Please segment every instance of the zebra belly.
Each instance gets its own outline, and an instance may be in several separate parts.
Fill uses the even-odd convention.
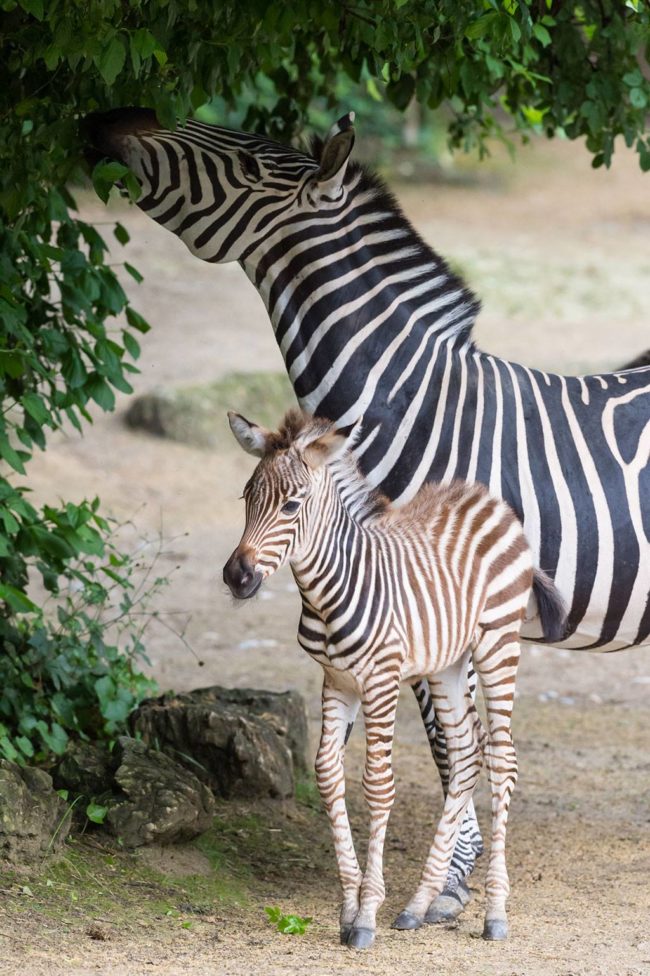
[[[552,645],[557,648],[573,650],[587,650],[592,652],[605,653],[617,651],[639,646],[650,646],[650,634],[641,643],[636,640],[638,628],[631,627],[629,633],[619,631],[615,639],[601,643],[601,632],[599,624],[602,624],[602,617],[594,619],[592,629],[588,625],[589,621],[583,618],[577,630],[567,640]],[[521,631],[521,640],[526,644],[536,643],[543,646],[546,642],[543,637],[540,622],[538,616],[525,621]]]

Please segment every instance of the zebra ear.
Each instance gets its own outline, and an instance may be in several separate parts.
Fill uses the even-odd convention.
[[[317,185],[319,190],[326,195],[341,188],[343,182],[347,166],[355,140],[355,133],[353,125],[355,113],[350,112],[338,120],[332,127],[323,146],[320,162],[320,168],[316,176]]]
[[[262,457],[266,452],[269,433],[266,429],[248,421],[241,415],[233,411],[228,411],[228,418],[230,427],[237,441],[244,451],[256,457]]]
[[[361,419],[346,428],[333,429],[307,444],[302,451],[303,457],[309,466],[315,469],[334,460],[339,457],[346,451],[351,449],[357,437],[361,427]]]

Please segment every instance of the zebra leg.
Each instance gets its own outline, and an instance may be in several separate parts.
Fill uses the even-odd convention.
[[[420,883],[414,896],[395,922],[395,927],[399,929],[417,928],[424,922],[427,911],[434,898],[442,891],[447,881],[451,861],[457,842],[463,816],[469,807],[482,764],[482,749],[485,736],[468,687],[467,673],[468,653],[460,660],[431,679],[430,686],[433,704],[447,744],[450,774],[443,812],[425,866]]]
[[[504,940],[508,932],[506,904],[510,889],[505,856],[505,842],[510,799],[517,780],[517,760],[511,733],[511,722],[516,674],[520,653],[518,634],[512,634],[496,629],[485,631],[474,654],[475,666],[480,678],[484,694],[488,726],[488,742],[485,749],[485,757],[492,796],[492,828],[490,854],[486,880],[487,903],[483,937],[489,940]]]
[[[366,683],[362,701],[366,738],[366,760],[363,778],[363,790],[371,815],[366,866],[360,890],[359,910],[349,934],[347,945],[357,948],[366,948],[373,944],[376,928],[376,913],[384,900],[385,890],[383,875],[383,853],[386,830],[395,795],[394,780],[392,770],[392,750],[396,712],[400,685],[398,672],[372,674]]]
[[[340,930],[341,942],[345,944],[359,909],[359,892],[362,879],[362,874],[356,855],[345,802],[344,752],[346,743],[360,705],[360,699],[356,694],[332,687],[325,677],[322,694],[322,731],[315,764],[315,769],[318,788],[330,821],[343,896],[343,901],[340,914]]]
[[[424,919],[429,924],[449,922],[458,917],[469,902],[470,895],[466,880],[473,870],[477,859],[483,852],[483,843],[472,800],[468,807],[454,851],[445,885],[442,891],[431,903]],[[448,793],[449,771],[446,742],[442,726],[437,720],[428,682],[423,679],[413,687],[420,710],[433,757],[439,772],[444,796]],[[475,673],[470,663],[468,678],[471,695],[475,701],[477,681]]]

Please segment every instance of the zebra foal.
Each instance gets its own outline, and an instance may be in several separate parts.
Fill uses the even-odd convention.
[[[486,885],[487,901],[484,937],[503,940],[507,933],[506,904],[509,888],[505,859],[505,837],[510,798],[518,768],[510,728],[519,653],[519,634],[533,584],[537,592],[545,632],[550,640],[563,636],[565,608],[551,582],[533,567],[531,552],[514,512],[480,485],[425,486],[406,507],[396,509],[364,480],[350,450],[359,426],[338,431],[332,423],[291,411],[274,434],[230,412],[230,426],[241,447],[262,459],[244,489],[246,524],[243,536],[224,568],[224,579],[235,598],[253,597],[264,580],[289,559],[303,601],[298,642],[324,668],[321,738],[316,760],[317,783],[331,823],[343,897],[340,919],[341,941],[361,949],[373,943],[377,912],[384,899],[383,850],[386,828],[395,793],[391,762],[395,717],[400,684],[426,680],[449,748],[450,776],[442,815],[417,891],[395,923],[398,928],[418,928],[445,883],[457,836],[485,759],[492,792],[492,838]],[[363,786],[371,820],[365,873],[357,860],[345,803],[344,754],[346,741],[360,707],[364,713],[366,756]],[[468,669],[470,658],[484,690],[488,728],[484,731],[469,690]]]

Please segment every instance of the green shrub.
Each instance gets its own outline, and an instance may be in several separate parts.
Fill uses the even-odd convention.
[[[0,756],[22,764],[28,761],[40,762],[63,753],[71,736],[110,743],[125,727],[129,713],[142,699],[157,692],[156,684],[139,671],[140,662],[147,661],[142,638],[147,626],[156,614],[149,611],[150,598],[165,584],[163,578],[154,576],[156,557],[145,568],[136,557],[120,553],[113,541],[111,525],[97,513],[98,499],[89,504],[67,507],[66,513],[51,513],[57,528],[65,533],[66,544],[78,552],[77,557],[66,564],[63,576],[67,588],[59,587],[52,607],[38,608],[22,591],[0,583],[0,595],[16,613],[0,618],[0,688]],[[86,555],[90,550],[97,554],[92,559]]]

